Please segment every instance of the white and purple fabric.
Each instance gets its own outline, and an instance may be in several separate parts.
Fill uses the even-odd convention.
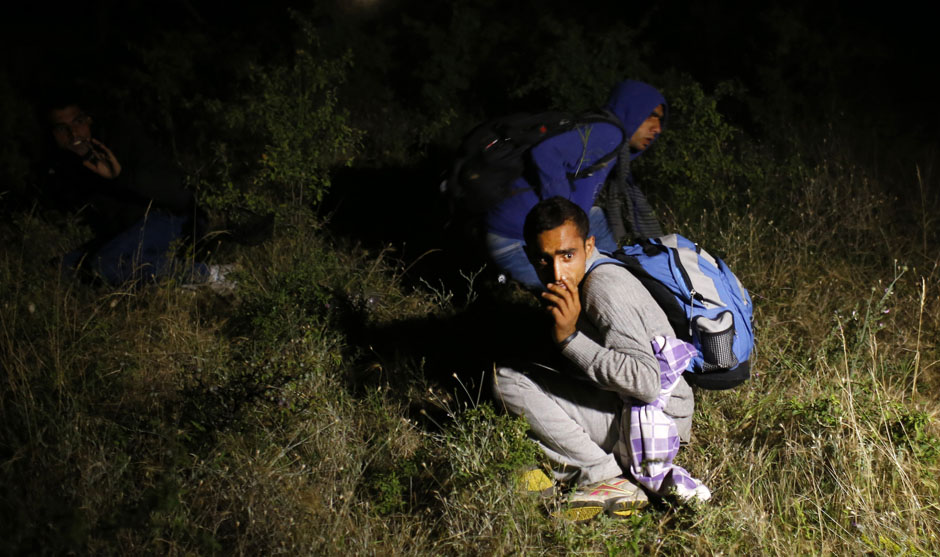
[[[703,501],[710,498],[710,491],[698,480],[692,477],[684,468],[672,463],[680,445],[680,441],[674,421],[663,412],[670,394],[697,351],[693,345],[673,337],[657,336],[651,341],[653,352],[659,363],[661,375],[661,390],[658,398],[648,404],[632,399],[625,401],[623,419],[629,423],[629,438],[625,443],[628,449],[630,471],[638,482],[652,492],[663,495],[674,492],[680,499],[687,500],[696,497]]]

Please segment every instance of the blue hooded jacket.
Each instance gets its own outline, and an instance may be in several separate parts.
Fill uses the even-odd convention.
[[[581,169],[592,165],[619,147],[622,142],[628,140],[658,105],[666,103],[664,97],[654,88],[648,84],[632,80],[627,80],[615,86],[607,106],[621,121],[626,138],[616,126],[605,123],[587,125],[545,140],[531,149],[531,158],[538,175],[539,187],[534,187],[524,177],[516,179],[511,186],[511,195],[488,212],[486,219],[488,232],[512,239],[523,240],[523,226],[526,215],[539,201],[555,196],[566,197],[588,213],[615,165],[613,161],[589,176],[573,180],[568,176]],[[631,154],[631,160],[640,155],[641,151]]]
[[[625,80],[614,88],[608,101],[607,108],[619,118],[628,136],[628,140],[650,115],[657,106],[663,105],[664,111],[664,122],[667,115],[668,106],[665,99],[659,91],[647,83],[631,80]],[[631,161],[639,156],[646,150],[631,153]]]

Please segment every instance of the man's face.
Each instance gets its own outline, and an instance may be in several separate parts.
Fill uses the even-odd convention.
[[[579,284],[585,275],[586,261],[593,251],[595,241],[592,235],[585,240],[581,237],[575,224],[567,220],[563,225],[539,234],[534,246],[528,246],[529,257],[541,281],[546,285],[555,282],[560,282],[561,277],[567,277],[572,284]]]
[[[61,109],[55,109],[50,112],[50,120],[54,140],[60,148],[74,152],[80,156],[85,155],[90,148],[91,131],[90,127],[92,120],[77,106],[71,105]]]
[[[632,150],[636,152],[645,150],[662,131],[662,120],[664,116],[664,107],[661,103],[653,111],[634,133],[630,139],[629,144]]]

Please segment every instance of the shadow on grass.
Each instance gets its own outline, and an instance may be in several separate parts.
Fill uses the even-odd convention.
[[[378,384],[386,384],[396,388],[409,379],[401,375],[402,364],[406,362],[434,392],[421,398],[409,400],[413,415],[425,413],[435,419],[445,419],[448,411],[465,405],[472,407],[491,399],[489,383],[494,366],[511,364],[516,361],[532,361],[548,363],[557,356],[557,349],[550,343],[547,317],[538,306],[518,298],[529,295],[505,285],[487,285],[473,302],[451,315],[408,319],[367,327],[356,336],[357,342],[370,348],[355,382],[360,388],[373,387]]]

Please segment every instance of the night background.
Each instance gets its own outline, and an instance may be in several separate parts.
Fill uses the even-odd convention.
[[[789,554],[933,554],[940,550],[940,438],[937,431],[940,310],[937,225],[940,122],[937,24],[924,7],[831,1],[748,3],[356,0],[328,2],[167,2],[18,3],[3,10],[0,76],[0,479],[0,554]],[[439,189],[464,134],[488,118],[521,111],[582,110],[603,105],[613,85],[626,78],[650,82],[670,103],[665,133],[631,168],[667,229],[685,234],[726,259],[755,298],[757,342],[753,379],[733,391],[696,391],[695,438],[680,455],[717,493],[706,509],[679,509],[662,502],[628,521],[576,526],[549,517],[559,503],[518,494],[513,477],[540,460],[523,422],[504,415],[489,398],[486,375],[495,362],[545,340],[536,303],[522,289],[500,283]],[[96,224],[61,209],[45,186],[44,163],[55,149],[45,111],[63,97],[79,104],[94,118],[93,132],[121,156],[121,138],[136,137],[194,199],[207,230],[178,252],[207,263],[235,265],[234,292],[183,289],[181,279],[110,287],[93,277],[63,274],[62,256],[88,241]]]
[[[32,111],[50,89],[71,89],[95,108],[101,125],[133,116],[190,172],[213,142],[240,143],[245,154],[244,130],[225,122],[226,106],[250,93],[250,66],[284,64],[305,41],[296,18],[303,18],[315,31],[315,57],[347,60],[332,84],[351,124],[366,133],[353,168],[393,171],[367,180],[383,182],[381,208],[414,194],[427,203],[425,188],[445,171],[461,136],[480,120],[516,111],[584,108],[601,104],[613,83],[627,77],[645,79],[662,88],[695,81],[710,95],[723,82],[734,92],[715,95],[721,116],[753,140],[777,147],[782,141],[794,141],[807,151],[831,133],[890,176],[909,176],[916,164],[929,167],[935,157],[940,111],[935,104],[937,43],[925,13],[899,7],[890,10],[838,2],[722,3],[706,7],[671,1],[645,4],[542,2],[416,2],[380,0],[342,3],[250,3],[174,2],[144,5],[116,2],[16,5],[4,20],[7,157],[37,159],[41,134]],[[6,165],[16,189],[27,191],[23,159]],[[333,203],[343,201],[363,180],[341,183],[333,190]],[[372,241],[395,240],[382,234],[406,234],[383,222]],[[366,235],[371,219],[357,218],[351,227]]]

